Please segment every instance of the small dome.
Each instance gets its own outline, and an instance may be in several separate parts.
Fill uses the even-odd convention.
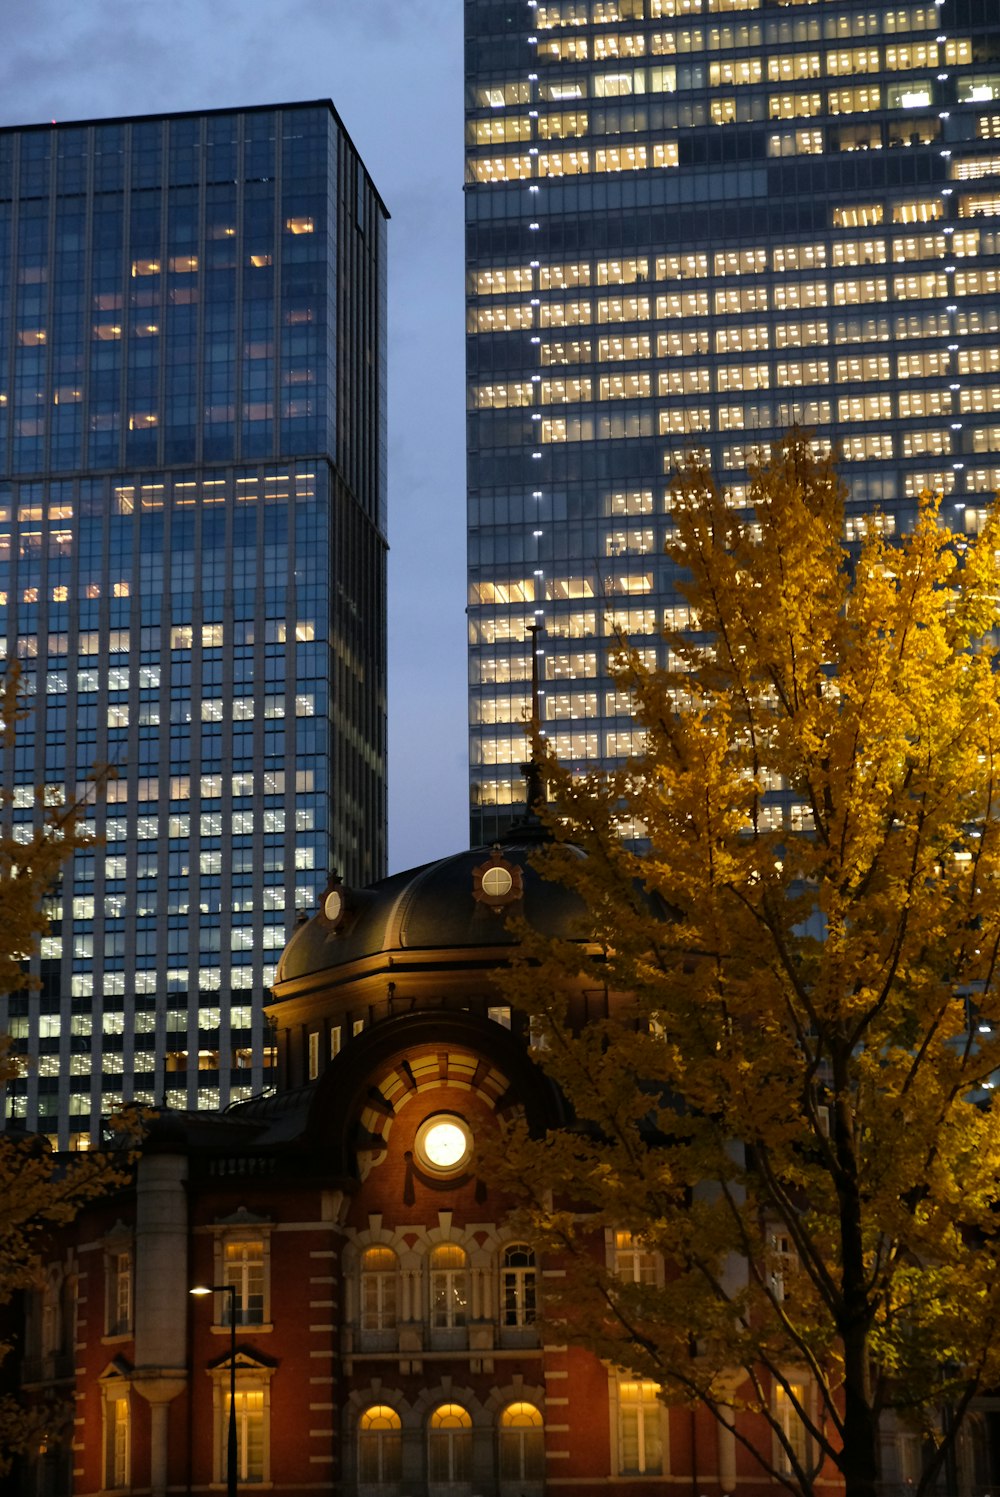
[[[527,828],[519,839],[516,828],[505,843],[476,848],[394,875],[358,891],[334,884],[325,895],[318,913],[295,930],[279,961],[275,986],[371,957],[399,952],[469,949],[516,945],[505,918],[510,914],[523,916],[533,928],[552,938],[583,939],[585,908],[577,896],[558,884],[544,880],[529,863],[539,844],[538,834]]]

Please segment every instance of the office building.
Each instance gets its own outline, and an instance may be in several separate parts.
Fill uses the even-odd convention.
[[[654,661],[665,659],[660,630],[688,620],[663,548],[671,467],[682,451],[705,453],[738,506],[745,494],[748,464],[793,423],[839,443],[849,488],[848,537],[905,527],[921,490],[942,491],[949,524],[975,532],[985,500],[1000,484],[1000,20],[994,0],[811,0],[466,0],[470,714],[473,841],[490,840],[521,807],[533,624],[539,624],[546,730],[561,761],[581,768],[616,761],[637,743],[627,705],[607,675],[607,653],[617,626]]]
[[[261,1001],[298,906],[310,906],[334,865],[348,878],[371,879],[385,871],[385,209],[332,104],[324,102],[0,131],[0,640],[21,667],[30,710],[2,769],[14,829],[33,818],[36,784],[50,802],[72,794],[93,764],[110,764],[117,774],[90,814],[100,843],[67,867],[37,965],[38,991],[8,996],[0,1014],[30,1066],[6,1091],[6,1118],[79,1145],[120,1098],[212,1109],[267,1086],[270,1054]]]

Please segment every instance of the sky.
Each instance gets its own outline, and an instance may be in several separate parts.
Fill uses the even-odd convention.
[[[391,213],[389,275],[389,870],[404,869],[468,846],[465,672],[464,388],[462,84],[462,7],[432,0],[172,0],[169,6],[136,6],[121,0],[33,0],[5,5],[0,63],[0,125],[10,125],[332,98]]]

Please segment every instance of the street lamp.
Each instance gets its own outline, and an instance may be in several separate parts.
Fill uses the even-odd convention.
[[[227,1497],[237,1497],[237,1436],[236,1413],[236,1347],[237,1293],[235,1284],[220,1285],[199,1285],[192,1288],[190,1294],[197,1297],[203,1297],[213,1293],[229,1294],[230,1356],[230,1397],[227,1448]]]

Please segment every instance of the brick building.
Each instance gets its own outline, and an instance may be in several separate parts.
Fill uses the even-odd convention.
[[[525,1040],[490,977],[512,950],[502,913],[512,905],[551,935],[578,935],[578,909],[568,892],[542,882],[528,864],[533,836],[521,828],[501,847],[474,849],[358,890],[332,884],[318,913],[296,929],[282,956],[270,1011],[280,1059],[277,1091],[217,1115],[163,1112],[155,1122],[131,1189],[90,1209],[54,1255],[28,1316],[21,1367],[26,1388],[75,1399],[72,1450],[54,1445],[20,1472],[21,1494],[203,1492],[226,1485],[231,1350],[234,1343],[239,1483],[286,1494],[310,1491],[364,1497],[580,1497],[597,1483],[616,1496],[651,1497],[667,1484],[698,1497],[759,1497],[768,1486],[734,1437],[705,1410],[664,1409],[652,1386],[579,1350],[543,1344],[535,1314],[560,1266],[541,1261],[507,1224],[505,1203],[476,1169],[475,1142],[518,1108],[539,1128],[561,1119],[561,1101],[529,1059]],[[648,1275],[658,1267],[625,1233],[611,1233],[605,1248],[622,1275]],[[226,1286],[207,1300],[190,1297],[196,1285]]]

